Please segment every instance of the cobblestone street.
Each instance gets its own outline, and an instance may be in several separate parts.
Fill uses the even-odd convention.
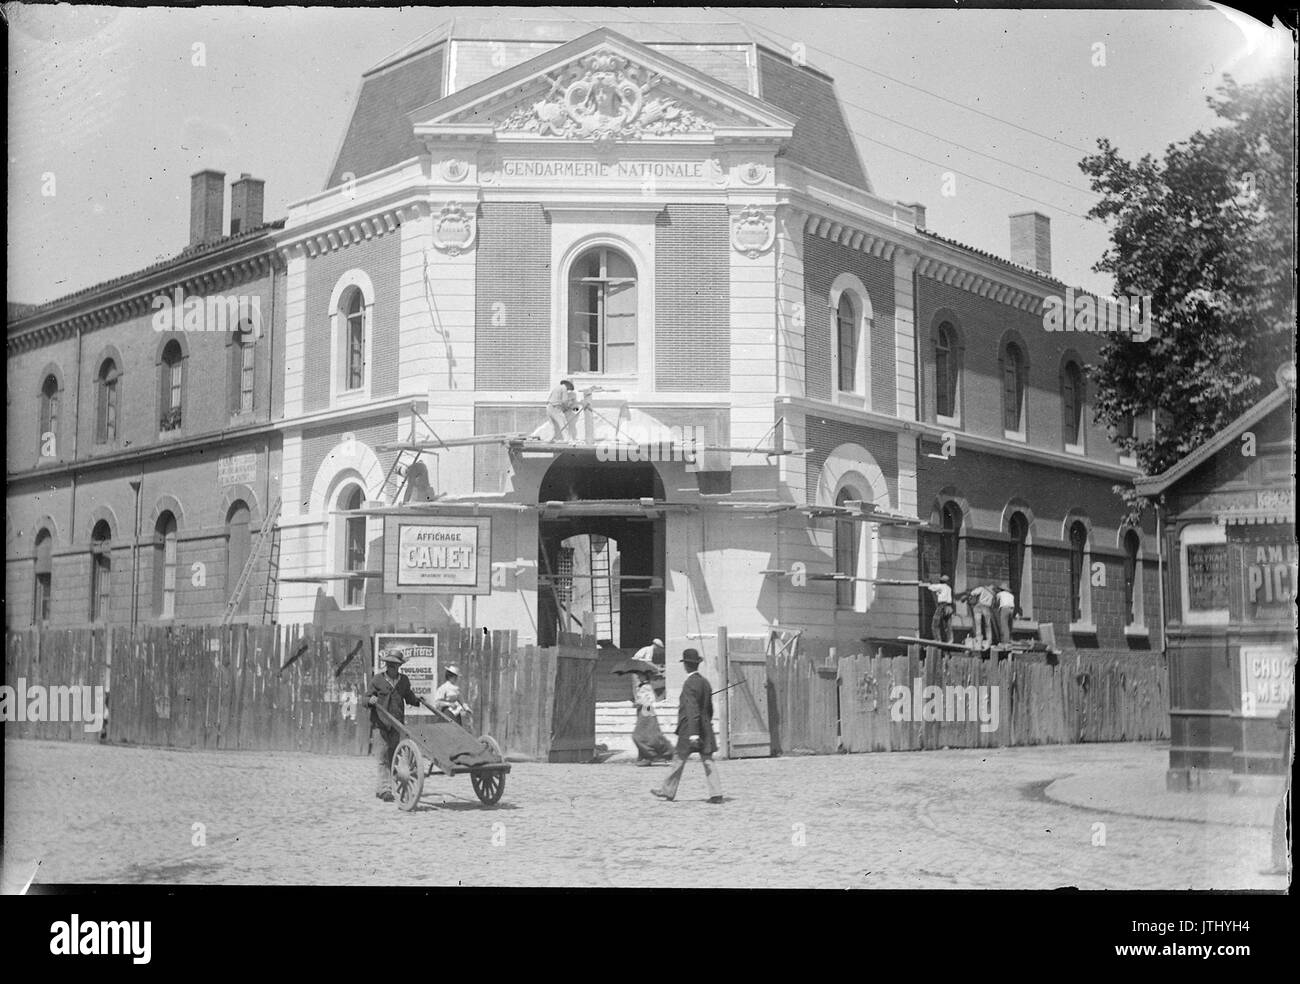
[[[497,808],[481,808],[466,777],[430,776],[417,811],[407,814],[374,798],[371,760],[299,754],[176,751],[11,739],[6,742],[3,892],[20,892],[26,882],[241,884],[904,888],[1285,889],[1285,878],[1268,874],[1272,802],[1222,798],[1216,821],[1147,819],[1053,801],[1051,784],[1158,774],[1167,758],[1167,745],[1143,743],[724,761],[720,765],[726,803],[709,805],[699,760],[689,763],[676,803],[657,802],[647,791],[665,775],[664,766],[516,764]]]

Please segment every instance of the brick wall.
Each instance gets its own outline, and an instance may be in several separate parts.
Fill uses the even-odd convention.
[[[1026,414],[1026,443],[1033,447],[1058,451],[1064,450],[1061,380],[1062,359],[1070,349],[1086,364],[1096,364],[1103,337],[1099,335],[1045,332],[1042,317],[925,277],[918,277],[916,294],[917,332],[922,371],[922,419],[935,423],[935,332],[941,320],[953,320],[961,340],[961,430],[999,438],[1003,437],[1002,376],[999,345],[1007,328],[1016,330],[1024,342],[1029,363]],[[1106,428],[1092,422],[1094,384],[1085,380],[1086,407],[1084,415],[1086,455],[1114,463],[1120,452],[1110,444]]]
[[[672,205],[656,217],[655,246],[656,255],[655,316],[656,389],[663,391],[726,391],[730,385],[730,253],[727,210],[725,206],[697,205]]]
[[[486,203],[481,206],[477,244],[475,356],[475,388],[488,390],[549,389],[551,333],[551,243],[549,222],[540,204]]]
[[[362,444],[374,451],[386,475],[397,455],[395,451],[376,451],[377,445],[394,442],[398,436],[396,411],[343,422],[337,422],[316,428],[304,429],[302,437],[302,491],[304,508],[308,508],[308,502],[313,485],[327,455],[342,441],[345,434],[351,433],[358,444]],[[379,489],[369,489],[369,494],[376,495]]]
[[[359,269],[368,275],[375,289],[370,329],[372,333],[369,372],[370,394],[374,398],[396,393],[398,384],[400,233],[395,232],[309,258],[306,263],[306,282],[305,353],[303,370],[304,412],[328,408],[330,395],[330,372],[341,372],[337,365],[332,367],[332,355],[337,360],[340,340],[332,337],[331,296],[340,278],[350,270]]]
[[[871,409],[891,414],[896,412],[895,350],[894,345],[894,275],[892,263],[811,234],[804,234],[804,302],[806,314],[805,340],[806,392],[812,398],[830,399],[832,390],[832,351],[835,341],[833,314],[829,307],[830,292],[836,277],[843,273],[855,275],[867,290],[873,311],[868,358],[871,381]]]
[[[871,453],[884,476],[891,504],[897,501],[897,478],[898,464],[897,441],[893,434],[880,432],[864,426],[810,416],[806,421],[806,441],[809,452],[807,456],[807,485],[806,492],[809,502],[815,502],[818,479],[827,458],[834,449],[843,443],[857,443]]]

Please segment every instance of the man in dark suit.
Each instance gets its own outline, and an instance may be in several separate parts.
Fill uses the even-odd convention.
[[[678,717],[676,732],[678,737],[674,763],[662,786],[650,790],[657,797],[670,801],[675,798],[682,773],[691,752],[699,753],[704,769],[710,795],[708,802],[718,804],[723,802],[720,780],[712,757],[718,748],[712,727],[713,708],[711,698],[711,684],[697,671],[702,659],[696,649],[688,648],[683,653],[681,661],[687,668],[688,674],[679,696]]]
[[[401,737],[400,732],[382,721],[376,709],[381,707],[396,720],[404,722],[404,705],[419,706],[420,702],[412,690],[409,678],[400,672],[400,666],[404,660],[399,651],[389,650],[382,657],[386,672],[374,676],[366,694],[366,702],[371,708],[371,748],[377,764],[377,783],[375,796],[389,803],[394,799],[391,789],[391,769],[393,756]]]

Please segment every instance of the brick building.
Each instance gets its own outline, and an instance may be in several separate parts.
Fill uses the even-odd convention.
[[[259,182],[235,182],[230,236],[221,227],[221,175],[194,176],[192,246],[165,264],[9,317],[9,622],[129,621],[133,594],[138,618],[219,619],[267,510],[284,503],[243,602],[249,619],[432,622],[514,629],[544,643],[580,630],[627,650],[663,637],[671,654],[694,642],[712,659],[715,631],[761,634],[773,625],[802,630],[805,651],[883,649],[929,628],[928,591],[876,582],[950,574],[958,590],[984,580],[1010,581],[1025,614],[1024,633],[1050,621],[1062,647],[1160,648],[1155,544],[1148,529],[1125,529],[1115,486],[1137,473],[1092,423],[1083,368],[1097,356],[1097,335],[1044,331],[1044,307],[1067,290],[1051,273],[1049,220],[1036,212],[1012,217],[1010,261],[927,231],[923,206],[883,200],[856,149],[830,78],[724,24],[695,41],[643,24],[606,28],[461,20],[366,72],[325,189],[293,204],[284,223],[263,224]],[[401,515],[490,535],[458,595],[400,592],[382,579],[398,558],[394,524]],[[263,329],[246,361],[241,332],[154,332],[155,297],[236,291],[260,298]],[[571,431],[548,424],[547,399],[566,377],[586,394]]]
[[[1031,628],[1051,621],[1059,645],[1113,649],[1160,647],[1154,547],[1149,529],[1126,529],[1113,487],[1136,474],[1090,419],[1084,369],[1097,355],[1096,335],[1044,331],[1044,304],[1067,290],[1051,273],[1047,217],[1013,216],[1010,262],[929,233],[922,207],[881,199],[853,143],[830,78],[724,26],[695,43],[645,25],[588,31],[462,21],[367,71],[325,191],[292,205],[278,241],[286,261],[281,617],[290,622],[330,614],[513,628],[544,643],[579,627],[626,650],[661,636],[672,653],[717,631],[760,633],[775,624],[803,630],[807,650],[877,648],[929,625],[924,591],[874,582],[950,573],[959,589],[978,580],[1012,580]],[[480,594],[429,596],[385,590],[385,523],[400,514],[491,530]],[[547,398],[562,377],[588,393],[572,434],[547,425]],[[573,611],[574,577],[603,577],[617,568],[603,612]],[[635,440],[650,434],[665,461],[603,460],[601,453]],[[431,493],[404,507],[403,468],[423,465]],[[680,460],[687,432],[698,438],[696,460]]]
[[[12,626],[130,625],[134,622],[200,622],[221,619],[276,490],[269,480],[279,467],[280,439],[276,426],[282,395],[283,336],[273,327],[283,314],[284,281],[274,248],[275,224],[262,220],[263,183],[246,174],[232,184],[230,229],[224,223],[225,178],[219,171],[201,171],[191,178],[191,241],[176,257],[45,304],[9,306],[7,343],[7,479],[6,622]],[[262,620],[268,553],[254,574],[236,617]]]

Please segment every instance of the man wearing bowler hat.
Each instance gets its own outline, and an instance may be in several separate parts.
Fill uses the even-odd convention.
[[[399,722],[404,722],[404,705],[419,706],[419,700],[413,692],[409,678],[399,670],[404,658],[398,650],[387,650],[380,656],[386,671],[374,677],[367,691],[366,702],[371,708],[371,746],[377,765],[376,797],[390,803],[394,798],[391,789],[391,768],[393,756],[400,739],[400,732],[384,723],[377,712],[380,707]]]
[[[676,732],[678,738],[674,763],[661,788],[650,789],[654,796],[670,801],[675,798],[682,773],[691,752],[698,752],[703,765],[710,795],[708,802],[718,804],[723,802],[720,780],[713,759],[717,746],[712,727],[713,709],[711,699],[711,684],[697,671],[702,659],[696,649],[688,648],[683,653],[681,661],[686,667],[688,674],[679,696],[678,717]]]

